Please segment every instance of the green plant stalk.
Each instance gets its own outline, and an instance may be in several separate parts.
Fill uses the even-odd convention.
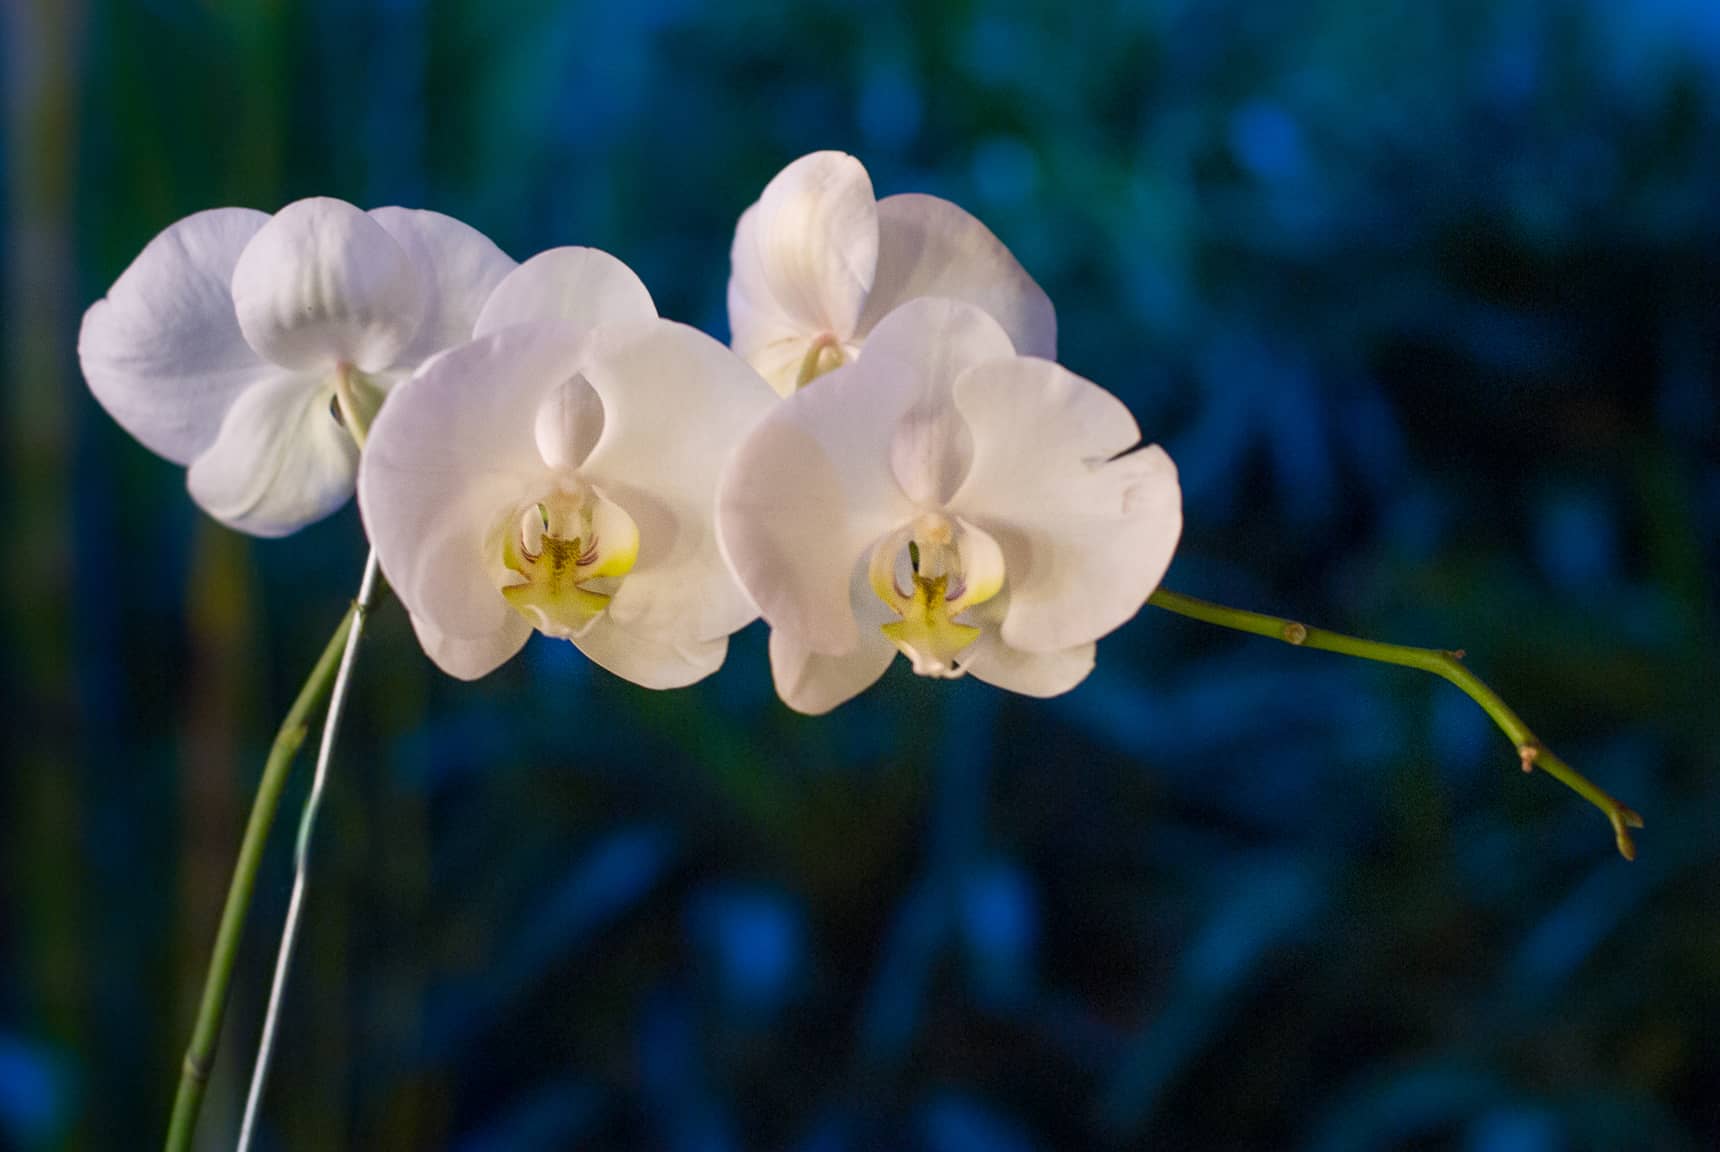
[[[356,607],[350,608],[328,642],[276,733],[249,817],[219,927],[190,1044],[185,1055],[165,1146],[167,1152],[188,1152],[219,1041],[232,976],[262,857],[291,766],[307,734],[310,716],[328,694],[356,614]]]
[[[1577,793],[1606,815],[1614,831],[1618,851],[1627,860],[1635,859],[1635,848],[1629,829],[1643,827],[1641,816],[1609,795],[1546,748],[1518,715],[1490,688],[1461,663],[1464,653],[1384,643],[1311,627],[1287,619],[1216,604],[1160,588],[1147,601],[1154,606],[1202,622],[1301,646],[1432,673],[1455,685],[1479,705],[1516,747],[1523,772],[1541,769]]]

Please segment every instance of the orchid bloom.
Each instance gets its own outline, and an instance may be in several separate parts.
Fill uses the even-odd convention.
[[[384,573],[408,611],[425,652],[446,672],[466,680],[484,676],[517,653],[534,630],[569,640],[599,666],[647,688],[674,688],[700,680],[723,663],[729,636],[757,614],[726,568],[714,531],[714,492],[721,468],[738,440],[776,400],[765,381],[723,345],[690,327],[660,319],[644,286],[621,261],[593,249],[561,248],[536,256],[501,281],[477,320],[477,338],[434,359],[391,397],[371,428],[358,480],[361,512]]]
[[[366,420],[388,389],[436,352],[470,338],[479,309],[515,263],[479,232],[445,215],[390,207],[367,213],[338,199],[316,198],[292,203],[274,215],[237,207],[204,211],[179,221],[154,238],[83,320],[78,354],[91,391],[113,418],[147,448],[188,469],[188,488],[194,500],[216,520],[256,536],[284,536],[337,510],[352,494],[359,452],[340,412],[344,406]]]
[[[1019,354],[1056,359],[1056,320],[1050,300],[996,236],[977,219],[951,202],[927,195],[903,194],[876,200],[868,174],[857,158],[826,150],[804,156],[782,170],[740,218],[732,246],[728,302],[733,347],[785,396],[855,357],[883,317],[908,300],[932,295],[966,301],[989,313],[1006,332]]]
[[[1175,550],[1181,527],[1180,491],[1173,463],[1157,445],[1140,449],[1137,424],[1116,397],[1050,361],[1018,355],[1006,331],[983,310],[962,302],[928,297],[905,304],[876,326],[861,357],[775,406],[743,442],[725,473],[718,494],[719,535],[735,573],[769,624],[772,673],[780,697],[799,712],[822,714],[880,678],[899,650],[923,676],[953,677],[968,673],[997,687],[1033,696],[1057,695],[1077,685],[1094,666],[1095,641],[1132,617],[1159,583]]]

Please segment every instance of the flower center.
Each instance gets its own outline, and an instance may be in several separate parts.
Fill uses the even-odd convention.
[[[1004,574],[1002,555],[995,541],[986,533],[966,522],[930,511],[880,541],[873,549],[869,567],[870,582],[875,594],[901,618],[881,626],[882,633],[909,658],[917,675],[955,679],[966,671],[959,658],[981,637],[981,627],[955,621],[955,616],[994,597],[1002,589]]]
[[[639,541],[636,524],[624,510],[589,486],[577,481],[523,507],[502,538],[502,564],[508,575],[500,589],[511,605],[540,632],[571,640],[587,631],[606,607],[636,560]]]

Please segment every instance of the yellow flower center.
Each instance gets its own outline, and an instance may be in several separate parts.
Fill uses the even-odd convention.
[[[605,609],[636,560],[639,542],[637,527],[625,511],[591,487],[575,482],[571,488],[562,488],[519,510],[516,527],[504,531],[501,560],[508,577],[501,590],[511,605],[539,631],[570,640],[586,632]]]
[[[973,526],[936,512],[923,514],[906,527],[884,538],[874,547],[869,566],[870,583],[876,595],[900,617],[881,626],[882,633],[909,658],[917,675],[954,679],[967,671],[960,659],[982,635],[981,627],[957,621],[954,617],[996,596],[1002,587],[1004,575],[1002,556],[993,538]]]

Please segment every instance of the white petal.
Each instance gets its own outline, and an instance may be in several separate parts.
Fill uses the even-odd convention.
[[[917,297],[938,296],[959,299],[982,308],[1006,330],[1020,355],[1056,359],[1056,317],[1050,299],[996,236],[982,222],[954,204],[928,195],[908,194],[889,197],[878,203],[880,242],[876,278],[857,331],[864,335],[900,304]]]
[[[774,339],[747,352],[737,343],[735,349],[771,386],[778,395],[785,397],[793,395],[798,388],[807,355],[814,346],[813,341],[799,332],[788,331],[779,338]]]
[[[949,298],[915,298],[894,310],[880,322],[864,344],[859,362],[873,360],[875,373],[905,378],[893,387],[912,395],[915,406],[948,406],[955,381],[972,366],[1017,355],[1007,334],[993,317],[972,304]]]
[[[724,547],[736,574],[772,628],[786,629],[815,651],[837,656],[851,650],[859,634],[849,598],[855,563],[864,561],[875,541],[905,523],[917,511],[895,474],[897,436],[908,412],[950,405],[950,384],[968,364],[1011,355],[1009,341],[996,323],[974,308],[951,301],[922,299],[900,309],[881,325],[859,359],[776,405],[735,453],[718,490],[718,523]],[[928,458],[928,470],[937,474],[936,460]]]
[[[645,688],[668,689],[684,687],[703,679],[718,669],[725,659],[728,645],[727,636],[706,640],[685,639],[670,641],[633,632],[620,625],[606,612],[573,642],[592,661],[610,672]]]
[[[412,262],[426,302],[425,315],[409,345],[395,359],[395,366],[409,371],[438,352],[473,338],[479,314],[493,291],[517,264],[479,231],[454,218],[429,211],[384,206],[369,213],[394,238]]]
[[[575,470],[585,461],[600,438],[604,424],[603,402],[582,375],[576,375],[551,386],[540,402],[534,420],[534,439],[541,458],[550,469],[559,472]]]
[[[777,401],[766,383],[726,347],[693,328],[663,319],[599,329],[584,349],[584,376],[603,403],[603,432],[580,473],[635,519],[640,541],[637,559],[608,608],[608,615],[620,628],[668,642],[709,641],[728,635],[756,617],[756,610],[730,573],[716,539],[714,496],[719,476],[735,445]]]
[[[891,468],[903,491],[918,504],[935,507],[945,504],[962,483],[971,465],[973,446],[970,431],[952,400],[952,386],[961,373],[973,365],[1013,356],[1013,348],[1005,332],[990,315],[971,305],[945,298],[918,298],[892,312],[865,343],[861,360],[871,359],[874,371],[887,372],[914,396],[896,425],[891,446]]]
[[[1097,644],[1091,642],[1049,652],[1030,652],[1010,647],[1000,634],[999,626],[1006,617],[1010,597],[1007,588],[999,596],[970,610],[963,619],[982,628],[981,636],[961,663],[974,678],[1011,692],[1042,698],[1063,694],[1080,684],[1094,668]]]
[[[421,617],[410,616],[411,623],[424,651],[445,673],[463,680],[472,681],[489,674],[519,652],[529,638],[532,630],[524,618],[515,613],[506,626],[475,638],[458,637],[444,632]]]
[[[973,467],[950,507],[995,535],[1005,555],[1011,606],[1002,626],[1002,637],[1012,648],[1050,653],[1094,641],[1132,617],[1163,578],[1181,533],[1181,501],[1175,466],[1157,445],[1116,457],[1139,442],[1139,431],[1127,408],[1110,393],[1048,361],[1022,358],[973,368],[956,383],[956,402],[973,433],[975,449]]]
[[[409,346],[427,313],[427,290],[412,259],[381,223],[352,205],[330,198],[314,198],[287,205],[257,232],[240,257],[231,283],[239,324],[248,342],[265,358],[293,369],[328,370],[338,363],[348,363],[367,373],[389,368]]]
[[[731,332],[736,350],[751,363],[766,347],[797,336],[809,340],[826,333],[844,342],[853,335],[874,276],[879,244],[877,205],[869,177],[858,160],[840,152],[817,152],[794,161],[769,182],[757,202],[742,214],[733,243],[728,294]]]
[[[358,453],[350,437],[330,412],[330,393],[318,378],[283,373],[242,393],[228,411],[215,441],[191,463],[187,479],[190,495],[209,515],[238,530],[265,538],[285,535],[323,518],[342,506],[352,493]]]
[[[483,335],[511,324],[554,320],[569,326],[569,332],[582,339],[599,326],[655,318],[658,314],[647,289],[634,272],[620,260],[601,250],[582,247],[561,247],[538,254],[507,275],[490,296],[477,320],[476,334]]]
[[[184,466],[213,443],[229,405],[248,387],[279,372],[250,349],[239,328],[231,297],[232,272],[245,246],[269,218],[263,213],[239,207],[195,213],[159,233],[116,281],[106,297],[92,305],[83,318],[78,357],[93,395],[119,424],[151,450]]]
[[[863,692],[882,677],[897,654],[895,647],[875,629],[862,634],[849,652],[841,655],[830,655],[816,651],[787,629],[772,629],[769,647],[772,678],[779,696],[790,708],[807,715],[822,715]]]
[[[576,349],[551,326],[512,327],[441,354],[394,391],[372,425],[360,470],[359,497],[366,530],[393,589],[411,613],[440,632],[475,643],[504,632],[517,636],[520,618],[498,590],[501,519],[554,483],[539,455],[533,428],[542,397],[577,370]]]
[[[821,715],[866,690],[882,676],[898,653],[896,647],[884,636],[880,626],[898,617],[872,591],[869,580],[869,557],[863,557],[854,565],[849,582],[849,597],[858,628],[855,644],[844,654],[830,654],[817,651],[789,629],[772,629],[769,646],[772,678],[779,696],[790,708],[808,715]]]
[[[977,679],[1008,691],[1032,697],[1045,698],[1063,694],[1078,686],[1091,672],[1095,664],[1096,644],[1092,642],[1065,649],[1041,653],[1027,652],[1008,646],[995,631],[988,631],[976,643],[965,664],[968,673]]]
[[[971,466],[972,438],[965,421],[947,396],[933,396],[905,412],[899,420],[890,445],[892,472],[903,492],[918,505],[940,508],[958,489]]]

